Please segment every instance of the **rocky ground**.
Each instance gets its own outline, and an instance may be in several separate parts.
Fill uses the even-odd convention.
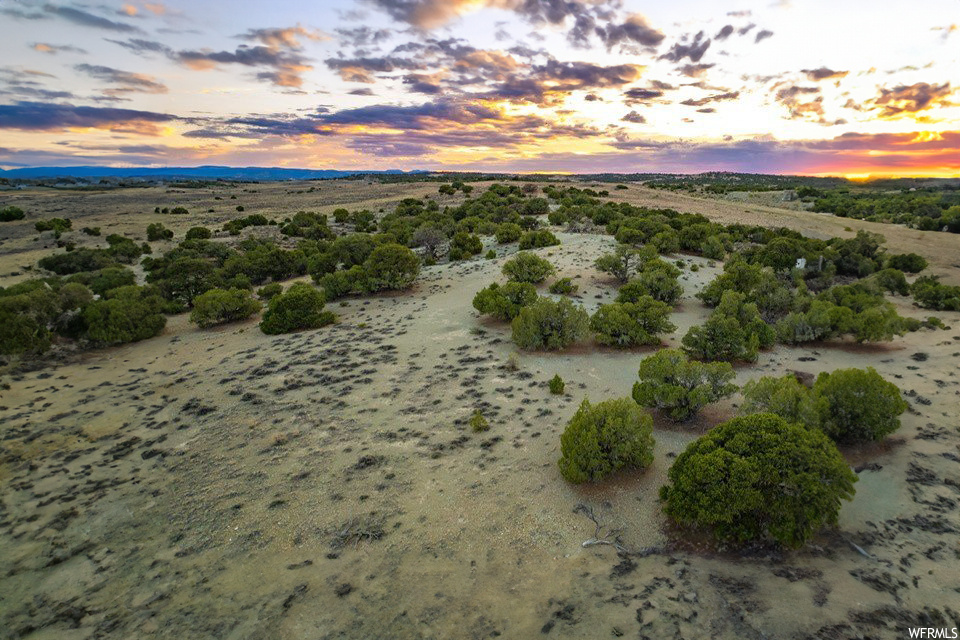
[[[426,268],[415,290],[402,295],[352,299],[333,307],[340,323],[317,331],[266,337],[252,321],[204,331],[173,317],[162,336],[133,345],[68,357],[30,372],[4,376],[0,393],[0,638],[903,638],[907,626],[960,627],[960,313],[938,313],[953,329],[911,333],[884,346],[816,345],[805,349],[778,347],[738,370],[738,381],[792,370],[813,373],[871,365],[900,386],[911,405],[902,429],[882,444],[844,450],[861,479],[837,529],[796,552],[722,549],[672,530],[658,509],[657,493],[671,462],[702,431],[735,414],[738,396],[708,409],[691,425],[656,424],[656,462],[643,473],[626,473],[593,487],[573,487],[557,471],[560,432],[584,396],[593,400],[629,395],[639,361],[651,349],[617,352],[587,344],[556,354],[515,354],[506,325],[478,318],[470,305],[473,293],[497,278],[507,251],[501,247],[499,258]],[[74,226],[115,225],[143,233],[154,206],[195,198],[179,233],[209,215],[229,217],[224,193],[24,194],[23,199],[73,211]],[[435,192],[435,186],[320,183],[320,193],[294,193],[312,185],[250,185],[247,214],[387,206],[408,195]],[[658,203],[725,221],[762,216],[768,224],[820,228],[826,236],[869,223],[631,189],[615,196]],[[560,234],[564,245],[538,251],[580,286],[579,301],[589,310],[614,297],[616,286],[592,268],[592,260],[614,245],[608,236]],[[665,343],[673,345],[709,312],[693,296],[722,266],[683,256],[685,295],[671,319],[679,328]],[[938,253],[946,235],[873,225],[894,247],[929,240],[934,271],[957,280],[956,256]],[[7,275],[48,252],[33,246],[35,234],[9,232],[0,248],[0,270]],[[600,535],[618,528],[623,545],[645,553],[627,559],[608,546],[583,546],[598,526],[577,506],[583,503],[602,527]],[[492,428],[472,433],[466,421],[476,409],[482,410]],[[551,396],[545,384],[555,373],[568,382],[565,396]],[[907,298],[893,298],[902,314],[926,318]],[[225,210],[218,214],[199,214],[211,202]]]

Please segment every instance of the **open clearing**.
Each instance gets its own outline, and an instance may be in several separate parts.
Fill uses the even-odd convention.
[[[651,468],[587,487],[567,485],[558,473],[559,435],[581,400],[629,396],[640,360],[654,349],[620,351],[584,346],[558,353],[521,353],[517,370],[506,365],[515,351],[507,325],[479,319],[470,303],[475,292],[499,277],[506,250],[498,246],[498,258],[426,267],[413,291],[330,304],[341,322],[315,331],[266,337],[253,320],[200,331],[177,315],[158,338],[122,347],[68,356],[37,371],[4,377],[10,388],[0,392],[0,637],[345,638],[607,638],[901,638],[903,626],[958,626],[960,604],[960,436],[956,427],[960,400],[960,313],[935,313],[953,329],[912,333],[880,346],[776,347],[737,371],[737,384],[759,376],[871,366],[902,389],[911,405],[900,430],[881,445],[843,450],[859,476],[856,499],[842,508],[840,527],[794,553],[723,551],[671,531],[656,498],[673,457],[705,429],[734,415],[739,396],[710,407],[691,425],[656,424],[656,459]],[[23,191],[3,194],[3,204],[16,204],[31,214],[26,221],[4,224],[0,256],[0,286],[29,277],[23,267],[54,251],[53,239],[35,240],[34,219],[56,215],[142,241],[147,223],[162,222],[181,238],[189,226],[212,226],[254,212],[277,218],[297,212],[390,208],[402,198],[436,194],[436,185],[333,181],[222,186],[174,191],[157,187],[99,192]],[[848,237],[861,227],[885,235],[889,252],[919,252],[948,283],[960,284],[957,236],[737,202],[699,198],[632,187],[610,198],[705,215],[713,220],[790,227],[811,235]],[[616,296],[616,288],[592,263],[616,244],[610,236],[558,233],[563,245],[537,250],[580,286],[579,301],[589,312]],[[679,256],[700,271],[683,270],[684,296],[671,319],[679,328],[665,343],[671,345],[710,312],[692,296],[723,267],[705,259]],[[573,508],[584,502],[632,548],[655,547],[648,557],[621,560],[609,546],[582,547],[595,525]],[[492,429],[473,434],[466,420],[481,407]],[[926,317],[908,298],[891,296],[902,316]],[[568,383],[566,396],[551,396],[545,383],[557,373]],[[152,213],[154,208],[182,205],[192,212],[182,217]]]

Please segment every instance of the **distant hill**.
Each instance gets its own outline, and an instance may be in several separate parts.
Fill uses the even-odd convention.
[[[387,175],[394,175],[426,173],[422,171],[405,172],[400,170],[370,171],[356,171],[297,169],[270,167],[239,167],[217,166],[182,167],[164,167],[160,168],[142,167],[121,168],[97,166],[74,166],[72,167],[32,167],[0,170],[0,177],[12,179],[67,178],[133,178],[158,179],[184,179],[272,181],[322,179],[332,179],[364,174]]]

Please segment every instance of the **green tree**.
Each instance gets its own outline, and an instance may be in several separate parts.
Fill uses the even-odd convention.
[[[590,323],[591,330],[595,332],[597,341],[601,344],[619,347],[660,344],[659,334],[672,333],[676,328],[669,320],[671,308],[668,304],[655,300],[648,296],[640,297],[635,303],[614,303],[601,305],[592,317]]]
[[[324,311],[325,299],[323,293],[308,284],[300,282],[294,284],[285,292],[271,299],[260,323],[260,327],[264,334],[274,335],[308,329],[318,328],[335,322],[336,318],[332,312]]]
[[[852,500],[857,478],[831,441],[821,431],[790,423],[773,414],[757,414],[733,419],[716,427],[692,443],[679,455],[669,471],[670,484],[660,489],[665,513],[680,524],[708,530],[719,540],[741,543],[773,539],[788,547],[800,547],[824,526],[836,524],[842,500]]]
[[[504,244],[518,241],[523,236],[523,231],[519,224],[505,222],[498,225],[495,234],[497,242],[501,244]]]
[[[903,272],[913,274],[921,272],[928,267],[928,263],[926,259],[915,253],[910,253],[906,254],[896,254],[888,256],[885,267],[899,270]]]
[[[682,339],[683,348],[694,357],[705,360],[716,361],[756,361],[758,349],[772,346],[775,340],[775,331],[760,318],[756,304],[746,302],[746,295],[733,291],[725,291],[720,303],[703,326],[693,326]]]
[[[106,298],[93,302],[85,307],[82,314],[82,321],[86,328],[84,336],[92,343],[105,346],[140,341],[158,335],[165,327],[166,319],[162,313],[165,304],[154,287],[123,286],[107,292]]]
[[[162,223],[153,223],[148,225],[146,230],[147,240],[151,242],[172,239],[174,234],[172,230],[167,229]]]
[[[11,205],[10,205],[0,208],[0,222],[7,222],[21,220],[25,218],[25,214],[23,210],[18,207]]]
[[[738,387],[730,382],[736,377],[732,367],[729,363],[704,363],[688,360],[685,354],[677,349],[664,349],[640,362],[639,381],[633,385],[633,397],[637,404],[664,411],[675,421],[684,421],[696,415],[703,407],[735,392]]]
[[[852,368],[821,373],[814,384],[813,393],[821,408],[821,427],[828,436],[839,443],[854,443],[880,440],[900,427],[899,415],[909,407],[901,396],[897,386],[885,380],[873,368],[861,369]]]
[[[454,234],[450,244],[449,259],[453,261],[466,259],[481,252],[483,248],[482,240],[477,235],[461,231]]]
[[[593,406],[586,398],[561,435],[561,457],[558,462],[561,474],[568,482],[579,483],[599,480],[621,469],[642,469],[652,464],[654,442],[652,431],[652,418],[627,398],[604,401]]]
[[[554,234],[548,230],[527,231],[519,240],[519,248],[523,250],[560,245],[561,244]]]
[[[639,273],[632,279],[621,287],[618,292],[617,302],[635,302],[641,298],[647,296],[672,306],[679,300],[683,293],[683,287],[671,272],[661,269],[645,269]]]
[[[542,282],[549,276],[555,272],[555,267],[548,261],[530,252],[522,251],[503,264],[502,271],[511,281],[536,284]]]
[[[541,298],[531,305],[523,307],[512,323],[512,340],[522,349],[541,349],[554,350],[566,348],[586,336],[589,324],[589,316],[581,307],[574,305],[568,298],[557,301],[545,298]]]
[[[212,237],[212,231],[206,227],[200,226],[192,227],[186,232],[185,239],[190,240],[196,239],[205,240]]]
[[[478,292],[473,299],[473,307],[482,314],[489,314],[502,321],[511,321],[520,313],[521,309],[536,302],[538,298],[536,290],[531,283],[509,282],[503,285],[494,283]]]
[[[744,402],[740,408],[740,414],[745,415],[757,413],[773,413],[792,423],[798,423],[811,428],[819,427],[822,413],[825,408],[811,391],[797,380],[796,376],[788,374],[782,377],[764,377],[749,381],[743,387]]]
[[[202,328],[233,322],[245,319],[259,311],[261,307],[260,301],[254,300],[250,291],[243,289],[212,289],[198,296],[193,300],[193,309],[190,315],[190,321]]]
[[[563,380],[559,375],[560,374],[555,374],[555,376],[549,380],[548,385],[551,394],[556,395],[563,395],[565,388],[565,384]]]
[[[411,249],[395,243],[389,243],[378,246],[370,255],[364,264],[370,291],[397,290],[405,289],[411,286],[419,274],[420,268],[420,259]]]

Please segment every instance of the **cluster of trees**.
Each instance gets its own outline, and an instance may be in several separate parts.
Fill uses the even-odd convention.
[[[669,483],[660,490],[664,512],[681,525],[708,531],[719,540],[739,543],[772,540],[789,547],[800,547],[824,526],[836,524],[842,501],[853,499],[856,477],[838,450],[836,445],[882,439],[900,426],[898,416],[907,408],[896,387],[871,370],[848,369],[821,374],[809,390],[792,377],[764,378],[746,384],[743,414],[716,427],[689,445],[668,470]],[[560,475],[574,483],[596,481],[622,469],[643,469],[653,462],[652,418],[640,409],[641,405],[665,411],[675,420],[686,420],[707,404],[733,393],[738,388],[731,383],[734,373],[729,364],[690,362],[682,351],[666,349],[642,361],[632,399],[615,399],[593,405],[586,399],[561,435]]]
[[[921,230],[960,233],[960,194],[955,189],[949,190],[932,187],[904,191],[835,189],[819,193],[812,206],[812,211],[827,212],[839,216],[878,222],[901,224]]]

